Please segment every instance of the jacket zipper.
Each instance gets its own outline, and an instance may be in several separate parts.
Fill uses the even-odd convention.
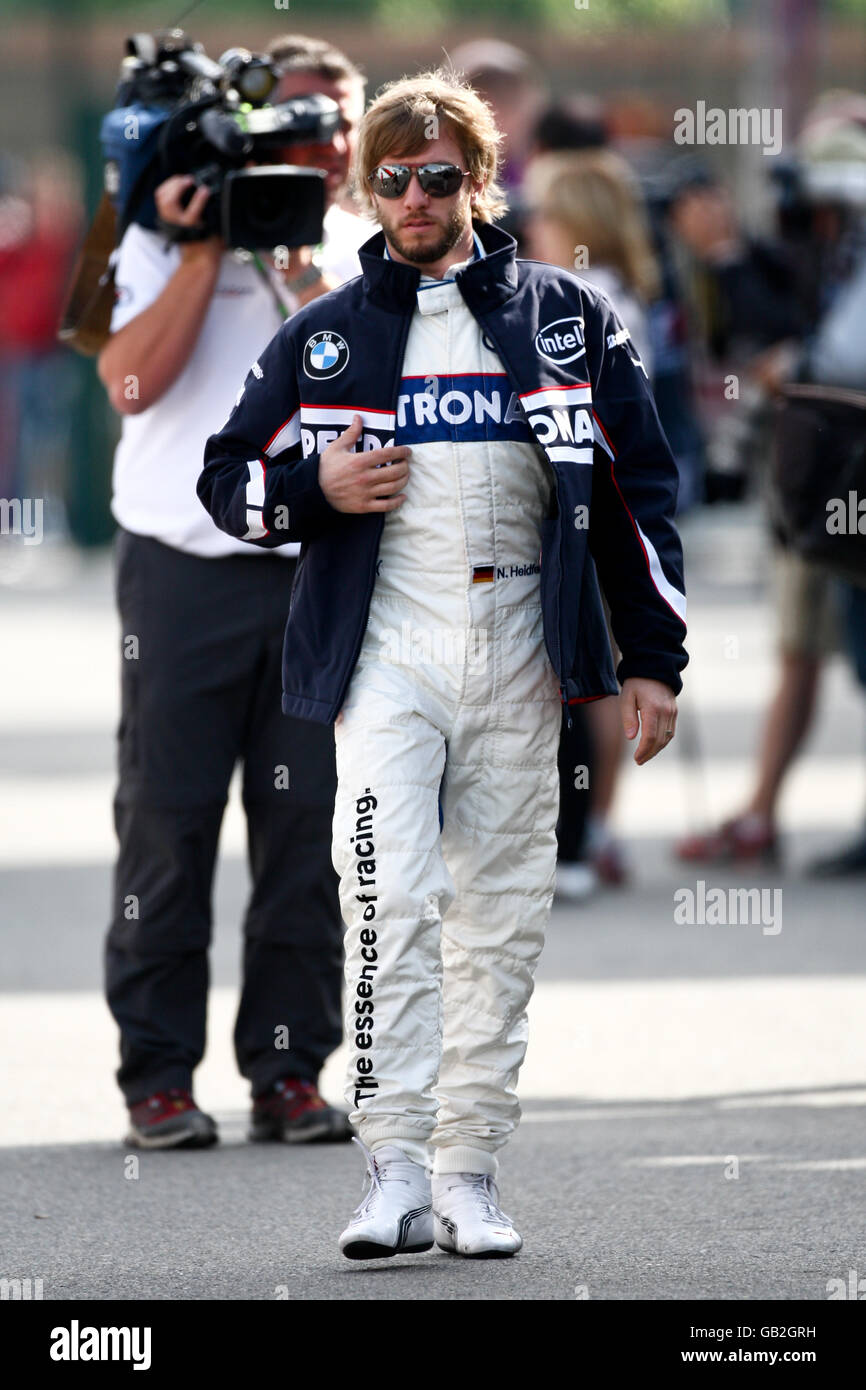
[[[561,561],[562,549],[562,511],[560,495],[560,477],[556,466],[550,458],[546,447],[542,445],[549,465],[554,475],[558,514],[560,526],[557,586],[558,632],[560,648],[560,664],[564,665],[562,623],[562,565]],[[488,322],[489,316],[485,315],[482,320],[473,314],[485,333],[488,333],[497,353],[506,369],[506,375],[512,390],[516,390],[515,384],[508,369],[509,364],[508,357],[502,350],[496,334]],[[571,731],[573,721],[567,699],[566,681],[560,676],[560,693],[566,715],[567,727]]]
[[[374,589],[379,547],[384,527],[386,513],[378,516],[379,526],[375,544],[371,551],[371,561],[367,575],[367,597],[355,642],[351,660],[347,665],[340,693],[334,711],[334,719],[344,704],[348,689],[358,661],[369,616],[369,611]],[[414,311],[407,316],[404,324],[401,340],[398,346],[397,372],[401,374],[406,345]],[[395,409],[395,437],[396,437],[397,403],[400,377],[398,375],[392,389],[392,399]]]

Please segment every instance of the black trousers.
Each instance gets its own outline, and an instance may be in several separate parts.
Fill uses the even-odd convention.
[[[590,794],[584,769],[592,769],[593,751],[588,721],[584,710],[579,704],[571,707],[572,728],[568,728],[566,710],[563,711],[558,760],[560,787],[560,806],[557,832],[559,861],[567,863],[580,861],[583,855]],[[576,779],[582,782],[580,789],[575,787]]]
[[[121,531],[116,542],[116,587],[121,626],[121,719],[118,737],[119,779],[114,808],[119,847],[106,952],[106,994],[121,1035],[121,1065],[116,1077],[129,1105],[170,1086],[189,1088],[204,1051],[213,876],[220,828],[233,768],[241,759],[252,890],[245,916],[241,995],[234,1039],[239,1068],[257,1095],[288,1074],[314,1081],[327,1057],[341,1042],[342,923],[330,850],[336,779],[332,728],[283,717],[280,707],[282,642],[295,563],[277,556],[255,554],[203,560],[153,540]]]

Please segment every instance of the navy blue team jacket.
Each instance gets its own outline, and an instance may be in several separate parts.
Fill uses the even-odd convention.
[[[634,675],[663,681],[678,694],[684,665],[685,605],[681,545],[673,522],[678,476],[646,379],[627,332],[604,295],[579,277],[547,264],[515,259],[515,240],[494,225],[474,223],[486,254],[455,274],[466,304],[501,360],[511,391],[507,418],[523,417],[556,475],[555,514],[542,523],[540,583],[547,650],[568,704],[618,692],[617,682]],[[363,274],[311,303],[285,322],[250,372],[225,427],[209,439],[196,492],[219,528],[265,548],[300,540],[302,548],[291,595],[283,658],[283,712],[322,723],[333,722],[343,703],[365,633],[385,513],[347,514],[332,510],[318,484],[319,453],[360,414],[365,426],[359,449],[404,442],[400,429],[402,361],[420,277],[417,269],[384,257],[384,236],[379,232],[359,252]],[[622,655],[615,677],[598,581],[610,605],[612,630]],[[476,408],[476,428],[496,430],[494,401]]]

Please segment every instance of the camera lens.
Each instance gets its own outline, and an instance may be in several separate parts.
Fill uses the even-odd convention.
[[[251,226],[263,232],[275,226],[286,213],[286,189],[283,179],[264,176],[250,182],[247,186],[247,201],[246,212]]]
[[[275,85],[275,78],[271,68],[264,66],[251,65],[237,75],[235,85],[245,100],[253,102],[262,102],[268,97]]]

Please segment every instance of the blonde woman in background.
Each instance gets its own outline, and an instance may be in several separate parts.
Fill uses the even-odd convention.
[[[646,305],[659,293],[658,269],[649,238],[639,187],[626,161],[610,149],[594,148],[539,156],[528,167],[524,190],[529,210],[525,224],[526,256],[570,269],[599,288],[610,298],[631,334],[632,341],[651,377]]]
[[[531,161],[523,188],[529,210],[525,224],[526,256],[570,269],[602,290],[610,298],[630,333],[633,346],[651,379],[652,373],[647,306],[659,291],[659,276],[644,217],[640,192],[628,164],[610,149],[595,148],[540,156]],[[616,701],[604,699],[584,705],[592,749],[589,807],[581,861],[572,858],[575,833],[566,818],[579,819],[582,809],[573,789],[572,765],[582,762],[578,743],[573,754],[566,744],[575,740],[563,732],[560,854],[557,877],[557,895],[574,900],[586,896],[599,883],[621,885],[628,876],[623,854],[609,827],[624,741]]]

